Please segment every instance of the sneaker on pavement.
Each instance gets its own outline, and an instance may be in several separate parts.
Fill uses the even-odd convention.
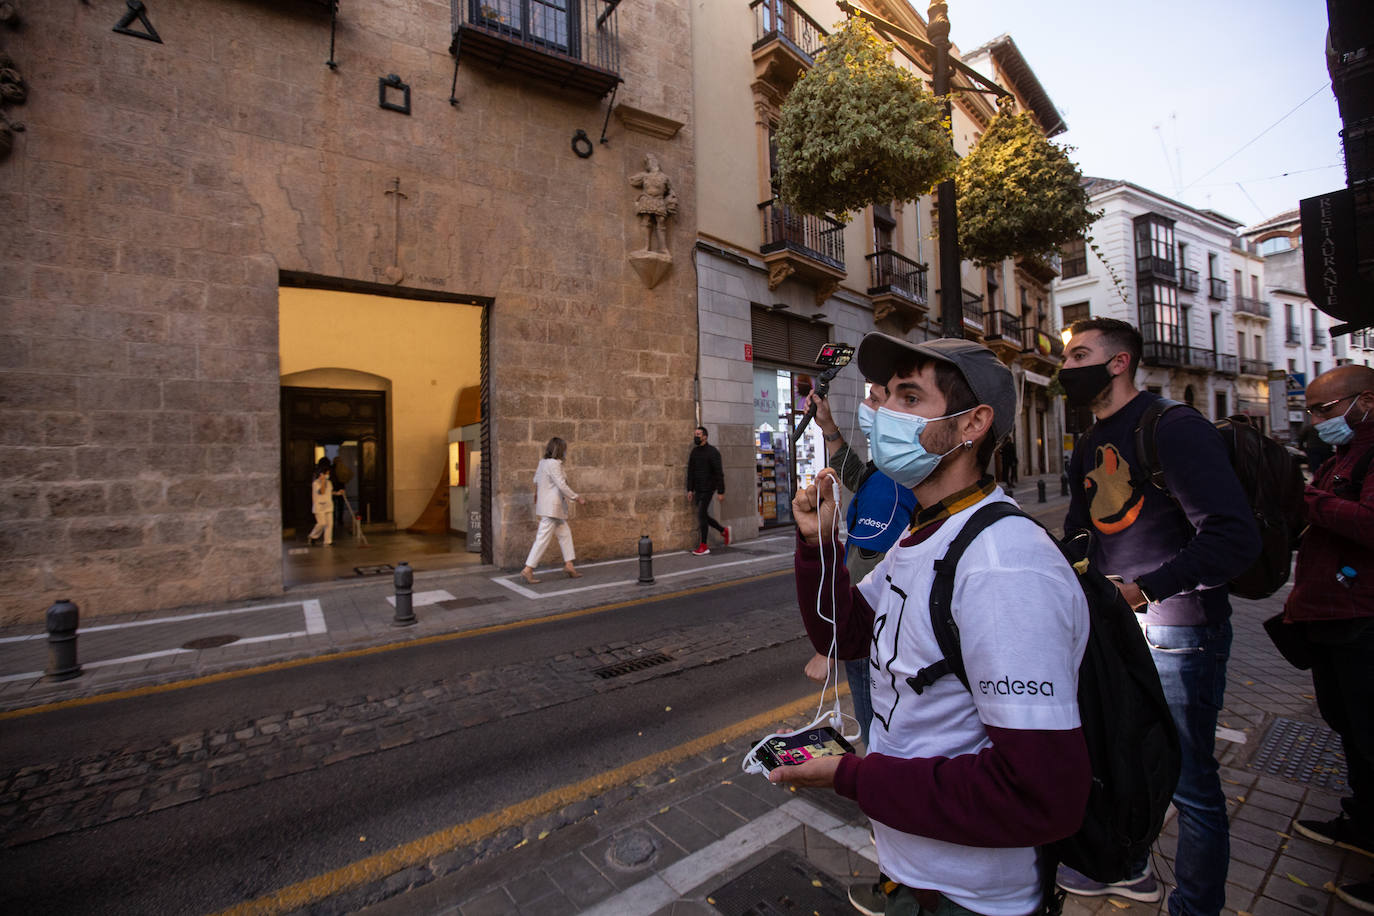
[[[691,551],[692,555],[697,556],[703,556],[711,553],[709,548],[705,543],[701,543],[695,550]]]
[[[731,542],[731,536],[732,532],[730,526],[726,526],[723,530],[722,534],[724,546],[729,546]]]
[[[867,916],[883,916],[887,897],[884,887],[886,881],[881,876],[877,882],[851,884],[848,888],[848,899],[856,911]]]
[[[1293,826],[1297,833],[1311,840],[1326,845],[1333,845],[1374,857],[1374,838],[1357,829],[1354,821],[1347,814],[1343,813],[1329,821],[1307,820],[1296,820]]]
[[[1374,880],[1338,886],[1336,893],[1338,897],[1349,905],[1365,912],[1374,913]]]
[[[1083,896],[1097,896],[1108,895],[1148,903],[1158,902],[1163,896],[1163,887],[1148,867],[1143,875],[1112,883],[1098,882],[1066,866],[1061,865],[1058,870],[1056,882],[1059,887],[1072,894]]]

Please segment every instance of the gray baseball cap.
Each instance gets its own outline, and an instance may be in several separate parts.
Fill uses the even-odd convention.
[[[857,350],[857,361],[861,374],[871,382],[886,385],[895,373],[895,367],[915,355],[953,365],[961,374],[979,403],[991,406],[994,412],[992,430],[994,441],[1000,441],[1013,431],[1017,407],[1017,393],[1012,373],[989,348],[977,342],[958,338],[937,338],[919,344],[878,332],[871,332],[863,338]]]

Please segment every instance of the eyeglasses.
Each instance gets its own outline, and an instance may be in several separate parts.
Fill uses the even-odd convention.
[[[1314,418],[1319,418],[1328,416],[1339,403],[1359,396],[1359,392],[1354,394],[1348,395],[1306,408],[1306,412]]]

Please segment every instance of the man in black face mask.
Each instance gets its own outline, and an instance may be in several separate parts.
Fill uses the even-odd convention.
[[[730,544],[731,528],[722,525],[709,515],[709,510],[713,494],[723,503],[724,496],[724,479],[721,457],[718,450],[708,442],[708,434],[706,428],[699,425],[694,431],[694,446],[690,454],[687,468],[686,485],[688,498],[693,502],[696,510],[699,532],[699,546],[691,552],[697,557],[711,553],[707,541],[709,527],[719,531],[726,547]]]
[[[1155,487],[1141,470],[1134,437],[1144,412],[1160,396],[1137,388],[1134,378],[1144,347],[1140,332],[1124,321],[1095,317],[1073,323],[1059,379],[1071,407],[1089,407],[1097,420],[1075,447],[1068,473],[1072,495],[1064,535],[1089,532],[1093,543],[1090,558],[1103,573],[1120,578],[1119,589],[1141,619],[1182,744],[1182,772],[1173,800],[1180,819],[1175,871],[1178,884],[1169,899],[1170,916],[1215,916],[1224,907],[1230,826],[1214,753],[1214,738],[1232,635],[1227,582],[1246,569],[1260,551],[1260,539],[1251,511],[1220,434],[1206,418],[1188,407],[1167,411],[1157,423],[1156,444],[1168,491]],[[1079,895],[1113,895],[1146,902],[1159,901],[1164,888],[1144,860],[1133,878],[1105,885],[1062,867],[1059,886]]]

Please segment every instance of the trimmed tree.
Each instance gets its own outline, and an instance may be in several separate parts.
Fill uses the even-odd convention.
[[[1027,113],[1014,114],[1003,105],[974,149],[958,163],[955,173],[961,254],[984,267],[1017,256],[1046,256],[1069,241],[1082,237],[1101,214],[1089,210],[1090,197],[1082,184],[1082,175],[1068,155],[1068,150],[1047,140]]]
[[[815,66],[802,75],[783,103],[776,138],[781,201],[801,212],[815,215],[830,214],[847,221],[848,214],[871,204],[917,199],[952,173],[955,159],[941,101],[926,91],[920,78],[890,61],[888,45],[860,17],[851,17],[826,39],[825,47],[816,57]]]

